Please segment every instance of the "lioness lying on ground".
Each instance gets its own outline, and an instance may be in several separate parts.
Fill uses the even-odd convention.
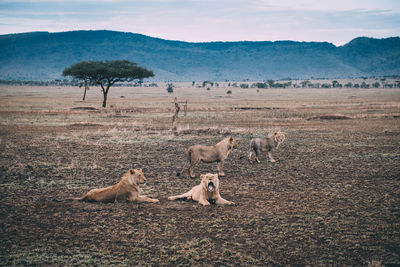
[[[281,143],[285,140],[285,134],[279,130],[272,133],[271,133],[265,138],[255,138],[250,141],[250,146],[248,156],[249,161],[252,162],[251,158],[253,153],[255,153],[255,160],[259,163],[258,155],[263,151],[268,151],[268,155],[271,162],[276,162],[272,155],[272,151],[276,148],[278,148]]]
[[[204,175],[204,174],[200,175],[201,180],[200,184],[194,187],[188,192],[181,195],[172,196],[167,199],[171,200],[182,199],[184,198],[191,199],[198,202],[203,205],[210,205],[209,200],[215,200],[215,204],[226,204],[231,205],[235,203],[226,200],[221,197],[219,193],[219,183],[218,174],[211,174],[209,173]]]
[[[211,146],[197,145],[190,146],[187,151],[187,157],[188,161],[183,168],[185,168],[186,164],[189,163],[188,173],[190,177],[194,178],[193,169],[200,161],[207,163],[211,163],[216,162],[218,163],[218,168],[219,176],[225,176],[225,173],[223,171],[224,160],[228,157],[229,154],[232,149],[237,147],[237,141],[232,137],[227,137],[215,145]],[[180,172],[176,174],[180,177]]]
[[[129,201],[150,202],[154,203],[160,201],[157,199],[153,199],[139,194],[139,188],[138,184],[146,182],[146,178],[141,170],[131,169],[125,173],[120,182],[115,185],[104,188],[96,189],[91,190],[80,198],[73,198],[74,200],[85,201],[111,202],[120,201]]]

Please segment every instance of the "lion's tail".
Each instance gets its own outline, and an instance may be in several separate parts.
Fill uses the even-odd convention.
[[[66,200],[75,201],[83,201],[87,199],[86,195],[83,195],[85,196],[74,198],[66,198]]]
[[[186,162],[180,172],[177,172],[177,176],[180,177],[183,171],[186,167],[188,163],[189,162]]]

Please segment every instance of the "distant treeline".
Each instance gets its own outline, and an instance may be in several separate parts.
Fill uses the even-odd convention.
[[[239,87],[244,89],[249,88],[267,89],[268,88],[382,88],[400,88],[400,77],[395,76],[391,76],[392,79],[399,78],[399,80],[395,80],[387,81],[387,77],[377,78],[369,78],[373,81],[368,81],[368,78],[361,78],[365,81],[359,82],[355,82],[358,80],[356,79],[342,83],[336,80],[329,82],[322,82],[323,80],[312,81],[312,80],[293,81],[269,80],[261,82],[251,83],[245,83],[231,82],[227,83],[227,87]],[[218,88],[219,84],[208,81],[204,81],[202,84],[202,87],[210,86],[213,87],[214,85]],[[191,84],[194,85],[194,82]]]
[[[207,81],[201,82],[201,85],[196,85],[195,81],[192,82],[192,86],[201,87],[217,87],[222,86],[246,89],[249,88],[265,89],[272,88],[400,88],[400,77],[394,76],[390,76],[388,81],[386,77],[376,78],[361,78],[363,82],[357,82],[361,79],[350,79],[345,82],[336,80],[323,82],[325,80],[288,80],[284,81],[280,80],[270,80],[252,83],[247,81],[245,83],[237,82],[228,82],[222,83]],[[11,85],[48,86],[85,86],[81,81],[68,79],[47,81],[35,81],[13,80],[0,80],[0,84]],[[158,87],[158,83],[145,83],[141,81],[137,81],[132,83],[119,83],[113,86],[144,87]],[[93,84],[86,84],[89,86],[97,86]]]
[[[308,80],[302,81],[298,83],[290,81],[286,82],[278,82],[269,80],[266,82],[262,82],[254,83],[250,85],[251,88],[257,88],[261,89],[272,88],[381,88],[379,87],[386,88],[400,88],[400,81],[390,82],[381,81],[381,82],[377,81],[369,83],[364,81],[360,83],[355,82],[351,82],[341,83],[335,80],[329,83],[325,82],[326,83],[316,82],[312,82]],[[239,87],[244,88],[249,88],[248,84],[240,84]],[[231,85],[234,87],[238,87],[237,82]]]
[[[48,81],[36,81],[14,80],[4,80],[0,79],[0,84],[13,85],[19,85],[40,86],[86,86],[84,85],[93,86],[97,86],[94,84],[85,84],[78,80],[71,80],[67,79],[59,80],[59,79]],[[142,86],[151,87],[155,87],[159,86],[155,83],[144,83],[141,81],[134,81],[136,82],[128,83],[119,83],[112,86],[126,86],[137,87]]]

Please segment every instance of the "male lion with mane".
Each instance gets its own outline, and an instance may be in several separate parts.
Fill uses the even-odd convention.
[[[211,146],[197,145],[190,146],[187,151],[187,156],[188,162],[186,162],[183,168],[184,169],[189,162],[188,174],[189,173],[190,178],[194,178],[193,169],[200,161],[207,163],[211,163],[216,162],[218,163],[218,168],[219,176],[225,176],[223,169],[224,162],[227,157],[232,149],[237,147],[237,141],[232,137],[227,137],[215,145]],[[180,176],[181,173],[177,173],[177,176]]]
[[[157,199],[153,199],[139,194],[139,188],[138,184],[143,183],[147,180],[143,173],[141,169],[138,170],[134,169],[130,169],[124,174],[119,183],[109,187],[97,189],[93,189],[79,198],[72,198],[73,200],[86,201],[110,202],[121,201],[128,201],[132,202],[134,201],[155,203],[160,201]]]
[[[272,155],[272,151],[277,148],[278,148],[280,144],[284,142],[285,138],[286,138],[284,133],[278,130],[271,133],[265,138],[255,138],[251,139],[250,144],[248,156],[249,161],[251,162],[252,154],[255,153],[255,159],[259,164],[260,162],[258,158],[258,157],[262,150],[263,151],[268,151],[268,155],[271,162],[276,162]]]
[[[209,173],[204,175],[204,174],[200,175],[201,180],[200,184],[194,187],[186,193],[179,195],[168,197],[169,200],[183,199],[185,198],[190,200],[191,199],[198,202],[204,206],[206,205],[210,205],[210,200],[214,200],[216,204],[224,204],[231,205],[235,203],[224,199],[220,196],[219,189],[219,183],[218,174],[211,174]]]

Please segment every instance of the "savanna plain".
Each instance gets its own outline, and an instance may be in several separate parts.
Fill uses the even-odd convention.
[[[156,87],[111,87],[107,108],[101,108],[102,96],[98,87],[89,89],[85,101],[81,101],[83,90],[76,87],[0,86],[0,265],[49,265],[54,266],[87,265],[109,266],[116,265],[141,266],[251,266],[312,265],[400,266],[400,88],[328,88],[324,89],[296,88],[277,89],[229,88],[223,83],[209,89],[193,87],[190,83],[176,83],[173,94],[167,94],[165,83]],[[200,163],[195,169],[196,178],[191,178],[186,174],[177,178],[186,160],[185,152],[188,146],[195,144],[213,145],[229,135],[237,139],[239,144],[229,155],[224,167],[226,176],[220,178],[220,193],[223,198],[235,202],[234,206],[209,205],[204,207],[192,201],[168,201],[168,196],[184,193],[200,182],[199,173],[217,173],[217,164]],[[142,168],[148,182],[140,187],[144,194],[159,199],[160,203],[100,203],[71,201],[67,198],[80,196],[90,190],[115,184],[129,168]],[[269,162],[266,152],[260,156],[261,163],[250,163],[246,157],[250,139],[264,136],[276,128],[286,133],[286,140],[274,153],[275,163]],[[175,96],[180,103],[177,135],[170,132]],[[184,103],[187,99],[187,111],[185,115]]]

